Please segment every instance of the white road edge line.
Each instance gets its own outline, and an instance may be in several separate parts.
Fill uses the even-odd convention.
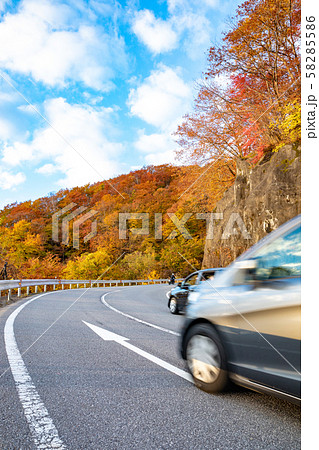
[[[14,333],[14,321],[23,308],[35,300],[43,296],[52,293],[46,293],[37,296],[31,299],[16,309],[8,318],[5,324],[4,331],[5,346],[8,359],[11,370],[28,425],[35,444],[36,448],[47,449],[51,448],[58,449],[66,449],[66,448],[59,436],[56,428],[34,385],[25,365],[20,352],[18,348]]]
[[[105,306],[113,311],[137,322],[159,330],[176,336],[180,336],[180,333],[161,327],[151,323],[147,322],[135,317],[125,313],[115,308],[108,303],[105,299],[106,296],[112,293],[116,292],[120,292],[122,290],[116,290],[118,291],[109,292],[103,295],[102,294],[101,300],[102,302]]]
[[[192,383],[194,383],[192,376],[188,373],[184,371],[145,351],[127,342],[129,339],[109,331],[97,326],[93,325],[82,320],[82,322],[90,328],[104,340],[109,341],[113,341],[132,351],[146,359],[169,371],[182,378]]]

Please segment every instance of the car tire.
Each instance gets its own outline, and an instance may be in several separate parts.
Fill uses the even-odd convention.
[[[228,383],[228,377],[226,355],[218,335],[212,326],[208,324],[196,324],[190,328],[185,339],[185,351],[188,368],[193,377],[195,385],[202,390],[209,393],[215,393],[223,391]]]
[[[173,314],[178,314],[179,311],[178,310],[177,301],[175,297],[171,297],[169,305],[170,312]]]

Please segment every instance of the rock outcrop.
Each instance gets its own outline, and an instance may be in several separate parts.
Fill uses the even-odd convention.
[[[268,153],[254,168],[246,161],[241,160],[237,162],[237,174],[234,185],[228,190],[223,198],[216,206],[213,224],[213,235],[211,239],[207,238],[202,268],[213,267],[223,267],[227,265],[253,244],[288,220],[299,214],[301,210],[301,164],[300,147],[295,146],[284,146],[278,153]]]

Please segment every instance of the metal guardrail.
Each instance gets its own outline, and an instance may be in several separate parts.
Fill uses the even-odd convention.
[[[67,288],[72,289],[72,286],[88,288],[100,287],[123,286],[159,284],[169,283],[169,279],[125,280],[76,280],[54,279],[21,279],[19,280],[0,280],[0,299],[3,299],[2,304],[6,305],[6,300],[10,301],[13,290],[17,290],[17,296],[18,298],[22,296],[22,290],[24,290],[26,295],[30,295],[31,289],[36,295],[39,291],[39,287],[44,292],[46,292],[48,286],[52,286],[52,290],[64,289]],[[177,283],[180,280],[176,280]]]

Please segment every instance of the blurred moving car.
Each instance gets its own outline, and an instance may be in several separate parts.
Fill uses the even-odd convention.
[[[220,273],[212,282],[208,281],[200,285],[189,295],[185,321],[181,341],[181,352],[193,377],[196,386],[205,391],[215,393],[223,390],[230,380],[238,384],[260,392],[269,393],[299,403],[300,399],[301,363],[300,359],[301,346],[300,287],[301,265],[301,218],[297,216],[273,232],[242,255],[234,262]]]
[[[213,268],[211,269],[205,269],[194,272],[187,276],[183,282],[179,282],[177,286],[170,291],[169,295],[168,306],[172,314],[177,314],[182,311],[184,311],[187,304],[187,299],[189,294],[195,286],[208,279],[213,279],[216,272],[222,270],[219,268]]]

